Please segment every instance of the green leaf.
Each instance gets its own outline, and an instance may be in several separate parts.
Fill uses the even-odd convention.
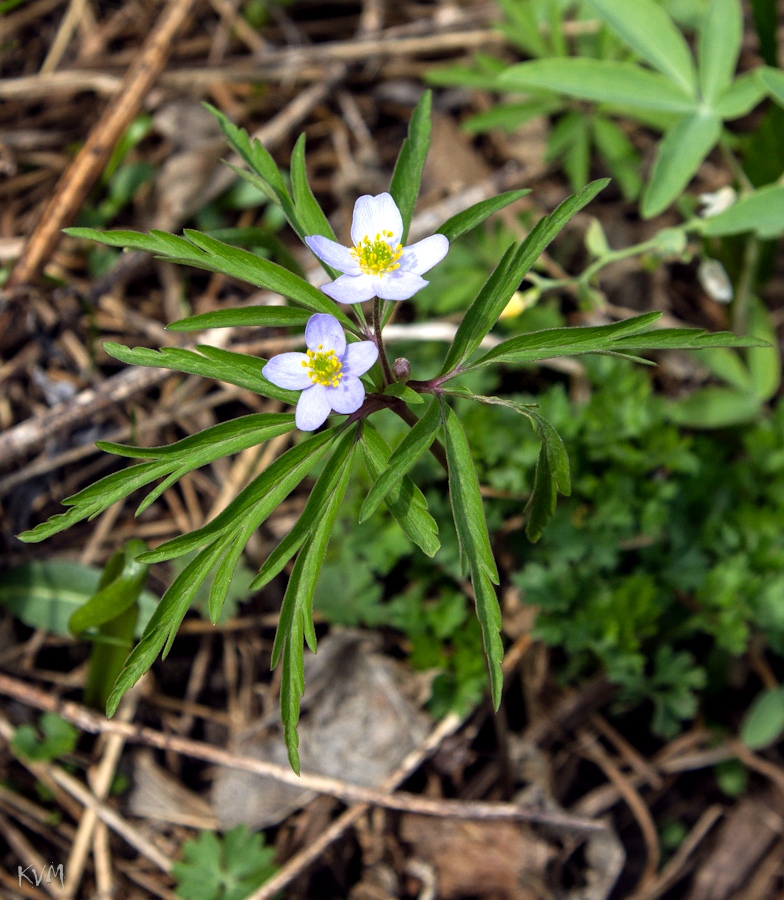
[[[573,215],[590,202],[607,183],[606,179],[592,182],[578,194],[561,203],[552,214],[541,219],[517,248],[510,247],[467,311],[461,322],[441,370],[442,375],[446,374],[460,366],[479,346],[485,336],[496,322],[507,303],[539,256]]]
[[[530,189],[509,191],[483,201],[478,202],[462,212],[457,214],[446,221],[437,229],[437,233],[445,235],[451,244],[458,237],[472,229],[484,221],[491,215],[530,193]]]
[[[578,191],[584,187],[588,179],[590,160],[590,120],[581,112],[567,112],[552,129],[549,137],[546,158],[548,162],[561,157],[563,161],[563,167],[568,177],[572,189]]]
[[[503,685],[502,663],[503,659],[503,646],[500,635],[501,627],[501,613],[493,584],[498,584],[499,579],[489,540],[477,475],[464,429],[454,411],[444,403],[441,407],[449,472],[449,494],[459,543],[461,558],[469,569],[475,596],[477,617],[480,623],[488,665],[494,709],[499,707]]]
[[[430,447],[435,439],[440,424],[439,405],[434,399],[423,415],[407,434],[389,458],[386,468],[371,489],[360,510],[359,520],[360,524],[370,517],[390,491]]]
[[[755,420],[761,412],[761,401],[754,394],[721,387],[709,387],[696,391],[685,398],[669,405],[666,409],[667,418],[676,424],[691,428],[706,429],[730,427]]]
[[[694,66],[692,56],[685,38],[662,7],[653,0],[637,0],[633,3],[620,3],[615,0],[588,0],[589,4],[610,27],[638,54],[652,66],[657,69],[689,95],[695,96],[696,90]]]
[[[743,14],[738,0],[711,0],[702,22],[699,38],[698,53],[699,82],[703,100],[709,105],[713,105],[715,100],[723,94],[732,82],[741,47],[743,32]]]
[[[433,557],[440,547],[438,536],[438,526],[428,510],[426,499],[421,491],[405,474],[395,486],[390,489],[385,498],[386,505],[406,535],[429,557]],[[383,438],[372,424],[367,420],[363,423],[362,440],[366,463],[371,477],[378,480],[387,467],[390,456],[390,449]]]
[[[241,824],[226,832],[221,840],[214,832],[201,832],[197,838],[185,842],[182,849],[183,861],[172,863],[172,874],[179,883],[175,895],[185,900],[243,900],[255,891],[277,871],[274,861],[275,853],[274,848],[265,846],[263,834],[250,834],[245,825]]]
[[[297,217],[305,236],[320,235],[334,241],[335,237],[334,232],[324,213],[314,197],[308,181],[305,158],[305,146],[306,138],[304,132],[297,141],[292,152],[291,163],[291,171],[292,187]],[[340,273],[319,259],[320,263],[332,280],[336,279]]]
[[[132,650],[119,675],[107,703],[107,716],[111,717],[115,712],[123,695],[146,673],[162,649],[165,658],[180,625],[199,588],[217,561],[221,550],[220,542],[215,542],[197,555],[193,561],[182,571],[165,593],[145,629],[139,644]]]
[[[766,93],[765,85],[758,77],[759,70],[753,70],[738,77],[715,101],[712,107],[714,113],[725,120],[732,120],[746,115],[763,100]]]
[[[737,352],[727,348],[718,347],[695,351],[694,356],[701,364],[705,365],[712,374],[743,393],[753,393],[750,373]]]
[[[690,181],[705,158],[718,141],[721,131],[721,122],[716,116],[698,113],[682,119],[668,131],[659,145],[649,182],[643,194],[641,210],[643,217],[650,218],[660,213],[676,200]]]
[[[536,118],[555,114],[563,108],[565,102],[559,97],[550,95],[516,103],[500,103],[487,110],[472,116],[462,124],[463,130],[470,134],[477,134],[486,132],[495,128],[510,132]]]
[[[595,115],[592,121],[594,142],[599,153],[621,189],[625,199],[632,200],[637,198],[642,187],[642,179],[640,173],[641,162],[639,156],[621,128],[605,116]]]
[[[46,521],[19,535],[19,539],[27,543],[36,543],[65,530],[81,520],[94,518],[114,503],[169,472],[171,464],[166,460],[136,465],[103,478],[79,492],[62,501],[64,506],[73,507],[66,512],[55,515]]]
[[[73,228],[66,231],[72,236],[95,241],[109,245],[147,251],[165,259],[223,274],[275,292],[314,312],[328,313],[339,319],[344,326],[353,331],[355,326],[336,305],[319,290],[287,269],[241,248],[234,247],[198,231],[186,230],[184,238],[153,230],[149,235],[129,231],[111,231],[103,232],[87,228]]]
[[[294,217],[293,204],[284,180],[273,158],[257,139],[251,139],[246,130],[236,126],[228,120],[226,116],[213,106],[205,104],[206,108],[217,118],[224,135],[232,149],[252,168],[266,188],[262,188],[269,198],[280,205],[291,222]]]
[[[52,559],[35,561],[15,567],[0,577],[0,604],[11,612],[22,622],[32,628],[39,629],[61,637],[70,637],[69,622],[72,615],[89,602],[99,589],[102,571],[92,566],[86,566],[71,560]],[[142,591],[140,598],[140,609],[137,627],[139,635],[157,605],[158,599],[151,591]]]
[[[748,366],[754,393],[762,401],[770,400],[777,394],[781,381],[781,357],[779,352],[776,334],[767,309],[759,298],[753,297],[749,306],[748,327],[750,335],[767,342],[770,346],[748,349],[747,354]]]
[[[411,118],[408,134],[400,150],[390,185],[390,192],[400,211],[403,222],[403,231],[402,244],[406,241],[414,208],[419,191],[423,168],[430,144],[431,122],[432,92],[428,90],[424,92]]]
[[[252,590],[259,590],[281,571],[311,534],[323,515],[328,503],[336,488],[349,459],[349,454],[353,454],[354,443],[356,439],[354,429],[339,442],[329,461],[318,478],[298,521],[267,558],[250,586]]]
[[[496,711],[500,708],[503,688],[503,673],[502,666],[504,653],[501,635],[502,620],[500,607],[492,581],[484,570],[477,570],[471,572],[475,598],[477,618],[481,627],[483,644],[488,668],[493,706]]]
[[[614,339],[645,329],[661,317],[661,313],[652,312],[608,325],[600,326],[557,328],[546,329],[517,336],[498,345],[474,363],[471,368],[498,361],[509,362],[526,362],[563,355],[571,355],[584,352],[594,352],[584,348],[612,349],[612,343]]]
[[[552,424],[533,408],[507,398],[477,395],[469,392],[460,391],[459,395],[489,405],[499,405],[512,409],[528,418],[542,442],[536,468],[533,491],[524,512],[528,519],[526,534],[533,543],[539,540],[546,524],[555,512],[558,491],[565,496],[571,495],[571,482],[568,455],[562,439]]]
[[[784,70],[770,67],[765,67],[755,71],[757,76],[767,90],[770,96],[784,107]]]
[[[511,89],[547,89],[585,100],[615,104],[629,107],[685,114],[695,111],[695,102],[692,97],[663,75],[645,69],[633,63],[585,58],[557,58],[531,61],[511,66],[499,78],[499,84]]]
[[[406,384],[402,382],[396,382],[387,386],[384,392],[384,396],[393,396],[403,400],[410,405],[421,405],[426,401],[423,395],[415,391]]]
[[[39,737],[32,725],[23,725],[15,730],[10,741],[11,748],[21,758],[35,762],[43,761],[49,762],[74,751],[79,735],[78,730],[68,722],[54,713],[46,712],[40,717],[39,726],[44,738]]]
[[[256,327],[285,327],[305,325],[312,314],[306,310],[283,306],[250,306],[240,308],[222,309],[188,317],[179,320],[167,326],[167,330],[178,332],[187,332],[215,328]]]
[[[784,731],[784,688],[780,687],[765,690],[755,698],[747,712],[741,725],[740,734],[741,739],[751,750],[758,750],[763,749],[778,740]]]
[[[157,350],[146,348],[128,348],[107,340],[102,346],[109,355],[127,364],[159,368],[211,378],[250,390],[255,393],[293,405],[298,401],[299,392],[279,388],[267,380],[261,372],[267,360],[242,354],[201,345],[195,351],[181,348],[164,348]]]
[[[300,482],[323,455],[327,447],[342,432],[342,426],[322,432],[289,449],[262,472],[214,519],[195,531],[172,539],[139,557],[144,562],[161,562],[181,556],[227,533],[229,537],[236,532],[236,523],[256,522],[256,529]]]
[[[748,195],[740,198],[737,202],[723,212],[704,220],[701,224],[701,233],[707,236],[724,236],[753,231],[763,238],[775,238],[784,231],[784,185],[772,184],[763,187]]]
[[[102,576],[102,587],[80,608],[73,613],[67,624],[71,632],[76,635],[91,628],[96,628],[112,620],[136,603],[146,582],[149,567],[135,560],[135,554],[144,551],[146,547],[142,541],[131,541],[109,560]]]
[[[485,572],[494,584],[498,584],[499,578],[488,535],[477,474],[466,435],[458,417],[446,403],[440,405],[449,473],[449,484],[450,498],[459,541],[461,558],[465,567]]]
[[[329,496],[322,515],[309,536],[295,563],[284,598],[271,656],[271,668],[276,667],[282,656],[281,685],[281,716],[290,764],[295,772],[300,773],[297,727],[299,717],[300,699],[304,691],[303,638],[307,641],[310,650],[316,653],[316,638],[312,620],[312,606],[315,587],[326,553],[328,542],[347,489],[357,444],[354,439],[356,432],[356,427],[350,433],[351,441],[349,453],[341,471],[335,488]]]

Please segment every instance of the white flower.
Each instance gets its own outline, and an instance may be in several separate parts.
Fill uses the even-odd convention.
[[[712,193],[704,193],[699,195],[699,200],[703,204],[703,208],[700,213],[701,218],[709,218],[723,212],[735,203],[737,195],[733,188],[729,186],[724,186],[717,191]]]
[[[697,274],[701,285],[707,294],[714,300],[721,303],[729,303],[733,298],[734,293],[733,286],[725,269],[719,260],[712,259],[704,259],[698,267]]]
[[[403,233],[403,221],[397,206],[389,193],[361,196],[355,203],[351,232],[354,248],[348,248],[322,236],[310,236],[305,238],[307,245],[320,259],[344,274],[321,288],[327,295],[338,302],[352,304],[369,300],[376,296],[384,300],[407,300],[428,283],[421,276],[443,259],[449,248],[449,240],[443,235],[437,234],[404,248],[400,243]]]
[[[308,321],[305,332],[307,353],[289,352],[274,356],[262,369],[263,376],[277,386],[286,389],[302,391],[296,407],[295,423],[300,430],[311,431],[323,424],[331,411],[348,415],[359,409],[365,399],[365,389],[359,377],[370,369],[378,357],[378,349],[371,340],[347,344],[345,335],[337,319],[327,314],[315,314]]]

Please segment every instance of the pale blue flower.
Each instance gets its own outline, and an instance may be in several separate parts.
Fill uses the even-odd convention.
[[[408,299],[429,283],[420,277],[443,259],[449,248],[449,241],[444,235],[436,234],[408,247],[402,247],[403,224],[401,215],[390,193],[361,196],[355,203],[351,232],[354,248],[347,248],[323,236],[308,236],[305,240],[310,249],[322,260],[335,269],[345,274],[321,288],[327,295],[338,302],[350,304],[366,301],[376,297],[396,301]]]
[[[315,314],[308,321],[305,331],[307,353],[289,352],[274,356],[262,369],[263,376],[280,388],[303,391],[296,405],[295,423],[301,431],[311,431],[323,424],[331,411],[348,415],[359,409],[365,399],[365,389],[359,377],[367,372],[378,358],[378,349],[373,341],[365,341],[347,344],[344,332],[337,319],[327,314]]]

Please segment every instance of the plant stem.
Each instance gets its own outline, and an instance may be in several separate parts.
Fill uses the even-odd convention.
[[[386,385],[392,384],[394,381],[386,354],[383,342],[381,320],[381,302],[380,298],[376,297],[373,302],[373,323],[375,338],[379,353],[379,357],[384,375]]]

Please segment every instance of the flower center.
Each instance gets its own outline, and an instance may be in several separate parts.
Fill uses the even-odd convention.
[[[319,344],[316,351],[307,349],[308,360],[302,361],[302,365],[308,369],[308,376],[314,384],[337,387],[341,378],[342,364],[334,350],[322,351],[323,344]]]
[[[373,241],[368,234],[350,252],[357,262],[363,274],[382,276],[399,268],[399,262],[403,249],[400,243],[393,249],[389,242],[393,236],[393,231],[383,231],[376,235]]]

